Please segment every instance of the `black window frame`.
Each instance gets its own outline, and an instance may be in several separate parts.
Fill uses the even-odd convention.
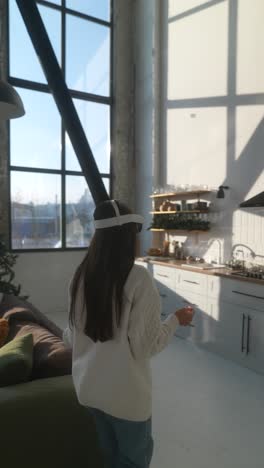
[[[78,176],[83,177],[83,171],[66,170],[66,148],[65,146],[66,134],[63,123],[61,118],[61,133],[60,137],[61,145],[61,169],[50,169],[11,165],[10,134],[10,122],[8,122],[8,167],[9,191],[8,195],[9,213],[9,250],[16,253],[54,252],[87,250],[87,247],[67,247],[66,242],[66,176]],[[12,248],[12,209],[11,186],[11,171],[44,174],[53,174],[61,176],[61,247],[47,248],[30,248],[16,249]],[[113,117],[113,0],[109,0],[110,10],[110,20],[106,21],[70,8],[66,7],[66,0],[61,0],[61,5],[56,4],[46,0],[36,0],[37,5],[45,6],[60,12],[61,16],[61,67],[64,78],[66,81],[66,15],[71,15],[84,20],[108,27],[110,34],[110,73],[109,96],[103,96],[68,88],[70,94],[73,99],[78,99],[87,102],[91,102],[108,105],[110,118],[110,158],[109,173],[100,173],[101,177],[109,180],[109,194],[112,199],[112,151]],[[46,93],[52,96],[48,84],[38,82],[11,76],[10,73],[10,45],[9,0],[8,0],[7,11],[7,58],[8,82],[17,88]]]

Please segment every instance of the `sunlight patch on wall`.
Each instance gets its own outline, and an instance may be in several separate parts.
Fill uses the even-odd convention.
[[[226,175],[226,108],[219,108],[179,109],[170,109],[167,113],[167,183],[172,184],[191,184],[195,183],[202,184],[206,184],[210,186],[220,186]]]
[[[264,54],[263,50],[264,38],[264,29],[263,25],[264,21],[264,4],[263,0],[245,1],[247,0],[239,0],[238,7],[238,39],[237,62],[237,94],[252,93],[264,93]]]
[[[169,23],[168,28],[168,74],[167,83],[168,89],[167,93],[168,99],[174,99],[199,98],[213,96],[222,96],[226,94],[227,90],[227,73],[228,9],[228,4],[225,2],[179,20]]]

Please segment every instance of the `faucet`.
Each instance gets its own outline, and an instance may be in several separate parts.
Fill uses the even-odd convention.
[[[245,253],[243,249],[239,249],[236,251],[242,254],[242,270],[245,271]]]
[[[218,259],[218,263],[221,263],[222,259],[222,246],[221,241],[217,238],[210,240],[207,247],[211,247],[215,241],[216,242],[218,243],[219,250]],[[214,263],[216,262],[211,262]]]
[[[251,257],[254,259],[256,256],[255,252],[249,247],[247,245],[241,244],[234,244],[231,251],[231,261],[236,259],[235,258],[234,254],[235,250],[239,247],[241,247],[244,249],[239,249],[236,251],[242,254],[242,265],[244,271],[245,269],[245,262],[246,264],[245,255],[245,249],[247,249],[250,253]]]

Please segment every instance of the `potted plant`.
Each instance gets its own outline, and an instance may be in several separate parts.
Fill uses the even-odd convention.
[[[26,300],[28,298],[24,296],[20,296],[21,287],[20,283],[19,285],[14,284],[15,273],[13,268],[16,262],[18,255],[13,254],[8,251],[6,247],[4,242],[0,239],[0,293],[6,294],[10,294],[21,297]]]

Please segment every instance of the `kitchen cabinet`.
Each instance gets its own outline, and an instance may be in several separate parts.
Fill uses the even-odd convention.
[[[177,271],[176,280],[176,285],[177,289],[186,291],[190,291],[190,292],[202,295],[206,295],[207,291],[207,275],[184,270],[179,270]]]
[[[155,281],[161,300],[161,307],[162,313],[161,311],[162,318],[166,318],[169,314],[173,313],[176,309],[175,305],[177,301],[177,297],[175,289],[175,270],[157,265],[153,265],[153,274]]]
[[[192,323],[195,327],[186,327],[180,326],[176,331],[175,335],[179,337],[187,339],[198,345],[200,345],[207,340],[207,325],[206,302],[206,297],[193,293],[181,291],[178,290],[176,308],[186,307],[186,305],[193,305],[195,312]]]
[[[237,362],[242,363],[244,351],[242,338],[245,339],[245,318],[241,309],[241,306],[224,302],[217,299],[208,298],[207,301],[208,328],[207,332],[208,336],[208,340],[203,343],[205,349]]]
[[[224,301],[234,304],[240,305],[249,309],[253,309],[258,310],[264,313],[264,288],[262,285],[231,279],[223,278],[225,279],[221,279],[221,286],[219,294]]]
[[[232,360],[244,366],[264,374],[264,311],[262,312],[242,306],[238,304],[233,304],[215,299],[208,298],[207,304],[208,322],[208,341],[204,340],[202,344],[204,348],[210,351]]]
[[[153,267],[152,273],[158,287],[164,287],[170,289],[171,291],[175,291],[175,276],[176,272],[175,268],[168,267],[154,264]]]
[[[181,338],[187,339],[198,345],[202,345],[210,339],[209,332],[210,330],[206,308],[207,304],[206,299],[207,275],[201,275],[187,271],[179,270],[169,267],[153,264],[153,274],[161,299],[162,311],[161,315],[163,319],[173,312],[188,305],[193,305],[195,310],[195,314],[192,322],[195,327],[187,327],[179,326],[176,331],[175,335]]]
[[[169,315],[174,312],[178,308],[174,305],[176,304],[175,298],[175,295],[170,291],[166,290],[162,288],[159,288],[159,292],[161,300],[161,317],[164,319]]]
[[[240,281],[232,278],[225,278],[207,275],[156,264],[152,264],[150,268],[156,283],[161,298],[162,312],[163,319],[176,310],[189,304],[194,305],[195,313],[193,320],[194,327],[178,327],[175,334],[177,337],[185,339],[202,348],[254,370],[264,374],[264,289],[262,285]]]
[[[258,372],[264,373],[264,311],[260,312],[253,310],[248,310],[246,309],[243,311],[244,315],[244,340],[243,344],[244,350],[244,356],[243,365]]]

